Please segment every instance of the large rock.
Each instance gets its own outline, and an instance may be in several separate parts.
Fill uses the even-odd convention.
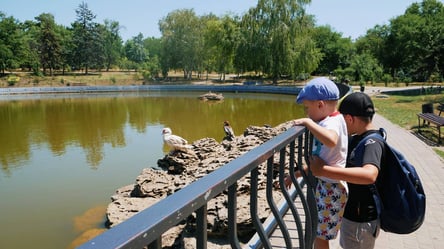
[[[204,138],[194,142],[192,151],[185,152],[177,151],[158,160],[158,168],[145,168],[136,179],[135,184],[123,187],[117,190],[113,196],[107,210],[107,224],[111,227],[125,220],[163,198],[176,192],[185,186],[206,175],[270,139],[280,133],[288,129],[292,124],[285,123],[273,128],[267,127],[250,126],[246,129],[243,135],[235,137],[232,141],[225,140],[219,143],[214,138]],[[228,230],[227,195],[223,193],[210,200],[207,205],[208,213],[208,235],[209,239],[227,235]],[[249,205],[250,191],[249,174],[238,182],[238,208],[237,212],[239,236],[249,237],[255,232],[250,216]],[[183,248],[187,242],[179,238],[188,237],[183,234],[194,230],[194,215],[187,218],[187,220],[164,235],[163,242],[167,248],[181,242]],[[263,219],[269,216],[270,212],[265,196],[266,180],[266,165],[264,162],[260,167],[258,187],[258,204],[259,216]],[[277,203],[282,197],[281,191],[275,191],[274,196]],[[278,167],[278,161],[275,166]]]

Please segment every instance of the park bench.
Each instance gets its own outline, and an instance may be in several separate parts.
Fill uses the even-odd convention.
[[[433,112],[433,104],[429,104],[427,105],[432,105],[431,111],[429,108],[424,108],[425,106],[423,105],[423,110],[422,112],[417,114],[418,118],[418,133],[421,133],[421,119],[423,120],[422,125],[423,127],[427,125],[427,126],[431,124],[435,125],[438,131],[438,144],[441,144],[441,126],[444,126],[444,117],[440,115],[444,110],[444,103],[443,105],[442,103],[438,105],[436,109],[440,112],[439,113],[438,115]]]
[[[439,114],[437,115],[441,116],[441,114],[444,110],[444,103],[440,103],[437,107],[437,109],[439,112]]]

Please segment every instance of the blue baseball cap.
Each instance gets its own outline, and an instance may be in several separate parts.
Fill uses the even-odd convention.
[[[299,105],[304,100],[339,100],[339,90],[336,84],[332,81],[327,78],[323,77],[319,77],[309,81],[299,93],[297,97],[296,101]]]

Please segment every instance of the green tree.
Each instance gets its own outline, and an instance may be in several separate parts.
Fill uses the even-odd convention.
[[[316,68],[321,56],[313,41],[310,37],[314,22],[310,17],[305,16],[305,11],[304,6],[312,1],[307,0],[259,0],[256,8],[251,9],[243,16],[241,24],[243,38],[239,48],[244,51],[239,56],[245,56],[247,61],[237,60],[237,63],[243,64],[243,68],[261,71],[267,74],[272,78],[274,83],[283,75],[297,75],[301,73],[310,73]]]
[[[122,53],[122,39],[119,33],[120,29],[120,25],[117,21],[105,20],[104,23],[105,30],[104,31],[104,53],[105,67],[108,72],[112,65],[116,65],[120,58]]]
[[[381,79],[383,75],[383,71],[376,58],[374,58],[371,54],[367,53],[363,53],[353,57],[350,67],[353,71],[354,76],[354,80],[358,81],[363,84],[367,82],[374,82],[377,80]]]
[[[186,79],[191,79],[193,70],[197,70],[203,63],[202,53],[203,47],[202,23],[193,10],[177,10],[170,13],[158,23],[162,34],[162,58],[161,62],[162,66],[162,70],[165,75],[170,69],[178,69],[183,70],[185,80]]]
[[[322,54],[322,59],[319,63],[319,67],[316,69],[315,73],[321,75],[327,75],[331,73],[335,70],[339,68],[347,68],[350,64],[350,60],[354,53],[354,47],[352,42],[350,38],[342,38],[342,34],[332,31],[331,26],[320,26],[315,29],[313,36],[317,46]]]
[[[405,17],[413,19],[418,18],[417,27],[416,31],[419,31],[419,34],[414,41],[409,41],[420,45],[417,49],[413,51],[412,56],[417,58],[414,60],[407,60],[405,66],[410,63],[410,71],[415,78],[429,81],[436,74],[440,75],[441,80],[444,74],[444,6],[442,2],[435,0],[425,0],[420,4],[414,4],[406,10]]]
[[[240,39],[240,32],[238,23],[235,19],[227,15],[226,15],[221,18],[208,18],[206,22],[205,35],[204,33],[206,49],[205,47],[207,63],[205,64],[214,66],[214,69],[221,75],[221,80],[225,82],[225,74],[231,72],[233,69],[234,56]],[[210,66],[206,70],[213,68]]]
[[[71,60],[72,51],[74,51],[73,34],[73,30],[62,26],[58,26],[58,33],[60,34],[61,40],[61,62],[60,60],[62,72],[64,74],[67,69],[70,70]]]
[[[161,71],[160,59],[161,55],[161,38],[149,37],[145,39],[144,38],[143,44],[144,42],[144,48],[148,51],[149,55],[148,61],[147,64],[147,69],[151,78],[154,77],[159,77],[159,75]]]
[[[143,65],[148,59],[149,54],[148,53],[144,46],[143,36],[140,32],[139,34],[126,42],[124,47],[126,58],[130,61],[133,66],[131,69],[134,69],[143,68]]]
[[[421,3],[414,3],[408,7],[404,14],[391,20],[389,26],[378,26],[368,31],[364,41],[359,43],[357,47],[366,47],[382,64],[387,72],[398,81],[411,81],[411,80],[424,82],[432,78],[443,78],[444,64],[444,8],[441,2],[434,0],[425,0]]]
[[[373,57],[377,58],[380,63],[384,66],[386,72],[393,72],[394,68],[399,67],[399,61],[394,59],[391,55],[393,52],[392,43],[387,40],[390,34],[390,27],[386,25],[377,25],[373,28],[368,30],[367,31],[366,35],[359,38],[355,42],[356,53],[360,54],[367,53],[371,54]]]
[[[39,28],[34,21],[28,20],[21,24],[23,32],[21,38],[22,45],[20,54],[16,55],[20,57],[20,66],[22,69],[32,71],[36,76],[41,74],[40,70],[39,41],[38,39],[40,32]]]
[[[6,70],[18,68],[22,64],[24,56],[23,53],[25,45],[22,39],[24,35],[21,25],[18,20],[17,20],[12,17],[6,17],[4,13],[0,12],[0,69],[2,74],[4,75]]]
[[[144,46],[145,49],[149,52],[149,56],[152,57],[160,57],[161,53],[161,48],[162,50],[161,43],[161,39],[159,38],[151,37],[147,37],[149,38],[145,38],[143,42]]]
[[[60,64],[61,58],[61,39],[57,32],[56,26],[53,15],[46,13],[44,13],[35,18],[37,21],[38,31],[37,41],[40,60],[40,63],[43,68],[43,71],[46,75],[46,69],[49,69],[49,75],[53,76],[53,70]]]
[[[88,74],[88,71],[91,66],[100,67],[102,66],[104,61],[103,34],[104,28],[100,28],[98,24],[93,21],[96,17],[88,7],[89,6],[83,1],[76,10],[77,17],[76,21],[72,24],[73,28],[73,37],[74,50],[72,55],[75,68],[85,68],[85,74]]]
[[[221,32],[220,25],[220,18],[213,14],[209,14],[202,17],[201,16],[201,20],[204,26],[203,31],[204,47],[202,51],[202,54],[204,58],[202,68],[202,70],[206,72],[206,78],[208,81],[208,73],[217,71],[216,66],[217,61],[217,57],[220,56],[220,48],[217,43],[216,39],[217,35],[213,32]]]

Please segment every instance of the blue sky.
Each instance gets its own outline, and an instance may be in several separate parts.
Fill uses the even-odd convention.
[[[117,21],[122,26],[121,35],[124,41],[142,33],[144,37],[160,37],[160,32],[158,28],[158,22],[170,12],[179,9],[193,9],[200,16],[211,12],[219,16],[229,13],[241,15],[250,8],[256,6],[258,0],[153,0],[84,0],[88,7],[96,16],[95,21],[101,23],[106,19]],[[307,12],[314,15],[317,21],[317,25],[329,25],[337,32],[342,33],[344,37],[350,37],[354,39],[365,34],[367,30],[377,25],[388,24],[390,19],[403,14],[407,7],[420,0],[313,0],[307,8]],[[68,26],[77,19],[75,11],[83,0],[0,0],[0,11],[21,21],[30,20],[43,13],[50,13],[54,15],[56,23]]]

